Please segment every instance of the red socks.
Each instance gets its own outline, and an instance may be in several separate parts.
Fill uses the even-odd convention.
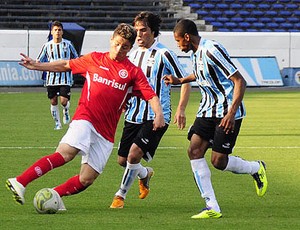
[[[81,183],[79,179],[79,175],[76,175],[65,182],[65,183],[58,186],[53,189],[58,192],[58,193],[62,198],[62,196],[73,195],[78,193],[86,189]]]
[[[64,159],[60,153],[57,152],[53,154],[48,156],[43,157],[37,161],[20,175],[21,176],[16,177],[17,181],[20,183],[26,188],[27,184],[45,174],[51,170],[65,164],[65,160]]]

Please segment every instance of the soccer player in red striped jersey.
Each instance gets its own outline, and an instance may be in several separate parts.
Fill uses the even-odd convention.
[[[110,41],[110,51],[105,53],[93,52],[76,59],[68,60],[62,60],[49,63],[38,63],[27,56],[23,54],[20,64],[28,69],[46,71],[65,71],[72,70],[73,74],[77,73],[82,75],[86,78],[78,105],[68,130],[60,142],[55,152],[38,160],[30,167],[17,177],[8,179],[6,182],[7,187],[12,191],[15,199],[19,204],[24,204],[25,200],[24,196],[26,187],[29,183],[45,174],[52,169],[59,167],[72,160],[76,155],[81,154],[82,158],[80,173],[71,178],[64,183],[54,188],[60,197],[78,193],[90,186],[103,170],[112,151],[117,124],[123,109],[124,104],[130,93],[137,95],[149,102],[156,115],[153,124],[153,130],[163,128],[165,124],[161,106],[157,96],[149,84],[141,69],[137,67],[128,60],[127,55],[134,43],[136,36],[136,32],[132,26],[122,23],[117,26]],[[61,198],[60,200],[60,210],[65,209]]]

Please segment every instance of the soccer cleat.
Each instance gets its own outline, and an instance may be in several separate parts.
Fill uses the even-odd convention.
[[[113,201],[111,205],[110,204],[110,208],[116,209],[119,208],[123,208],[124,206],[124,198],[120,196],[115,196],[113,199]]]
[[[54,129],[54,130],[58,130],[62,129],[62,128],[61,124],[56,123]]]
[[[267,180],[266,171],[266,166],[264,162],[262,161],[258,161],[260,165],[260,167],[257,173],[253,174],[252,177],[253,177],[257,195],[261,197],[262,195],[263,197],[267,189],[268,184]]]
[[[17,178],[10,178],[6,180],[6,185],[7,189],[11,191],[13,193],[13,197],[15,201],[19,204],[23,205],[25,202],[24,193],[25,195],[25,187],[20,183],[15,179]]]
[[[214,210],[210,208],[206,208],[202,209],[200,213],[192,216],[191,218],[194,219],[200,219],[217,218],[221,218],[222,216],[222,214],[221,213]]]
[[[64,124],[68,124],[70,122],[70,118],[69,111],[68,109],[63,109],[63,122]]]
[[[139,198],[142,199],[146,198],[150,191],[149,183],[152,176],[153,176],[154,172],[152,168],[148,167],[146,167],[146,168],[148,172],[148,173],[147,177],[143,178],[144,179],[139,179]]]
[[[64,211],[68,210],[66,209],[62,199],[59,194],[58,194],[56,190],[52,189],[58,198],[58,211]]]

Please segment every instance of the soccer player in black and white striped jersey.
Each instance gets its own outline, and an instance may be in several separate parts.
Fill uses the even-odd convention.
[[[238,174],[249,174],[253,177],[257,195],[261,197],[264,195],[267,189],[267,180],[265,168],[265,163],[262,161],[248,161],[236,156],[230,155],[233,151],[239,132],[242,121],[246,114],[244,105],[242,100],[246,89],[246,82],[232,61],[225,47],[215,41],[206,39],[198,35],[197,26],[193,21],[186,19],[182,19],[174,26],[174,38],[179,48],[186,53],[192,51],[191,55],[193,68],[193,73],[187,77],[179,79],[170,75],[165,77],[166,84],[181,84],[196,81],[199,86],[202,95],[198,111],[194,123],[189,130],[188,135],[190,142],[188,149],[188,153],[195,181],[203,199],[205,200],[206,207],[197,214],[192,216],[193,219],[214,218],[218,218],[222,217],[221,209],[217,201],[211,181],[211,172],[205,158],[205,154],[209,148],[212,148],[211,161],[214,167],[220,170],[232,172]]]
[[[58,104],[58,97],[60,97],[60,102],[63,108],[63,123],[67,125],[70,121],[70,116],[69,112],[71,91],[71,87],[73,83],[73,79],[71,71],[65,72],[47,72],[45,84],[47,88],[48,98],[50,99],[51,107],[50,105],[51,114],[55,122],[55,130],[58,130],[62,128]],[[44,44],[37,58],[37,62],[52,62],[58,60],[68,60],[79,57],[78,56],[77,52],[73,45],[70,41],[63,38],[63,27],[62,23],[58,21],[54,21],[51,26],[51,34],[53,39],[48,42]]]

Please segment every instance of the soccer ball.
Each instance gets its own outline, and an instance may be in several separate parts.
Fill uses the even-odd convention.
[[[59,196],[53,189],[47,188],[43,188],[36,193],[34,197],[33,204],[37,212],[41,214],[54,214],[58,211],[59,207]]]

